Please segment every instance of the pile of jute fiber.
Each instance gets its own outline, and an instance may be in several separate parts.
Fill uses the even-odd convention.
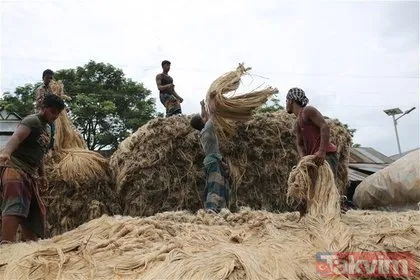
[[[167,212],[144,218],[102,216],[60,236],[34,243],[22,243],[0,247],[2,258],[0,262],[0,276],[5,279],[217,279],[322,279],[316,264],[316,254],[322,252],[342,253],[347,252],[376,252],[378,258],[386,259],[388,252],[410,251],[413,263],[411,272],[418,276],[420,261],[420,246],[418,236],[420,232],[420,211],[398,212],[349,211],[344,215],[340,215],[338,190],[335,186],[332,172],[327,163],[317,168],[317,179],[307,179],[311,174],[307,167],[312,161],[312,157],[304,157],[289,176],[288,193],[293,199],[308,198],[308,214],[300,220],[297,212],[280,214],[242,209],[237,214],[223,209],[219,215],[207,214],[201,209],[194,215],[188,212]],[[335,270],[336,277],[346,279],[340,270]]]
[[[316,270],[315,257],[318,252],[391,252],[410,251],[414,257],[416,268],[420,265],[420,246],[418,237],[420,233],[420,212],[416,211],[394,213],[390,212],[350,211],[339,219],[332,219],[326,228],[326,221],[310,215],[304,217],[298,222],[299,216],[296,212],[279,214],[243,209],[237,213],[223,212],[219,215],[206,214],[201,210],[195,215],[184,212],[168,212],[145,218],[104,216],[86,223],[74,230],[52,238],[34,243],[20,243],[0,247],[0,279],[190,279],[321,279]]]
[[[48,190],[43,195],[47,208],[47,219],[48,225],[47,232],[47,236],[51,236],[71,230],[89,220],[100,217],[103,214],[119,214],[121,211],[119,200],[114,188],[114,180],[110,169],[108,160],[98,153],[87,149],[87,145],[83,138],[71,122],[66,110],[63,110],[59,117],[55,122],[56,130],[55,137],[54,150],[48,154],[45,161],[46,167],[46,172],[49,184]],[[63,84],[59,81],[57,82],[53,81],[51,86],[53,93],[65,98]]]
[[[123,215],[148,216],[165,211],[189,210],[194,212],[203,207],[203,192],[205,185],[203,166],[204,153],[199,145],[198,132],[191,128],[188,116],[178,116],[174,117],[154,119],[143,126],[122,142],[111,157],[110,164],[116,178],[118,194],[122,197]],[[220,139],[221,152],[229,164],[232,196],[231,209],[242,206],[271,211],[287,211],[293,209],[286,200],[288,174],[299,161],[293,132],[294,116],[282,111],[275,113],[256,114],[248,121],[237,124],[236,133],[233,137]],[[345,186],[347,182],[347,167],[351,142],[351,137],[341,123],[336,120],[327,120],[331,133],[331,141],[338,146],[340,163],[337,183],[340,194],[344,193]]]

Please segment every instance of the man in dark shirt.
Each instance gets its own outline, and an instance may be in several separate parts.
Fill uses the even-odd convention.
[[[65,107],[64,101],[58,95],[50,94],[43,98],[42,104],[39,112],[25,117],[15,131],[0,154],[0,184],[1,196],[2,222],[1,243],[13,242],[19,225],[21,226],[25,239],[30,240],[37,240],[38,237],[44,237],[44,227],[45,207],[39,193],[39,187],[45,188],[47,183],[44,171],[43,159],[49,148],[50,138],[51,137],[49,123],[54,122]]]
[[[170,69],[171,63],[165,59],[161,64],[163,72],[156,76],[156,83],[160,93],[159,97],[161,102],[166,108],[166,117],[182,114],[180,103],[184,100],[176,93],[175,88],[172,77],[168,75]]]

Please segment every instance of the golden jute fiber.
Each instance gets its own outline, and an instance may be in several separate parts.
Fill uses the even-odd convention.
[[[74,228],[89,220],[100,217],[103,214],[118,214],[121,212],[119,203],[119,199],[114,188],[115,185],[109,165],[109,160],[97,152],[88,150],[87,145],[81,134],[73,124],[66,110],[63,110],[55,122],[56,131],[55,136],[54,150],[48,154],[45,160],[46,168],[46,172],[49,184],[47,191],[43,195],[47,208],[47,235],[51,236],[65,232]],[[52,92],[66,100],[70,99],[65,93],[62,81],[52,81],[51,86]]]
[[[214,98],[215,106],[215,118],[217,133],[222,137],[231,136],[235,134],[235,121],[247,121],[255,111],[258,108],[267,102],[268,98],[278,92],[277,88],[268,87],[264,89],[247,93],[236,94],[236,91],[239,87],[242,76],[247,74],[251,67],[245,68],[244,64],[239,64],[236,70],[223,74],[214,81],[209,88],[206,96],[207,104],[210,98]]]
[[[327,220],[308,215],[298,222],[299,214],[295,212],[279,214],[243,209],[237,213],[223,212],[219,215],[211,215],[200,211],[196,214],[184,212],[168,212],[145,218],[124,217],[118,216],[112,217],[106,216],[90,221],[67,233],[34,243],[23,243],[0,246],[0,279],[183,279],[323,279],[316,273],[315,258],[317,252],[375,251],[384,253],[388,252],[409,251],[414,255],[416,268],[420,265],[420,246],[418,237],[420,233],[420,211],[413,211],[396,213],[367,211],[349,211],[339,219]],[[347,279],[342,276],[336,279]]]
[[[195,212],[203,207],[203,193],[205,186],[203,167],[204,155],[200,146],[197,132],[189,125],[189,116],[178,116],[167,118],[158,118],[150,121],[121,143],[110,159],[110,165],[117,184],[116,189],[121,198],[124,215],[141,216],[150,216],[160,212],[183,209]],[[220,139],[220,149],[230,168],[230,177],[232,193],[231,210],[243,206],[271,211],[290,211],[294,209],[286,200],[288,175],[299,160],[293,128],[295,117],[284,111],[274,113],[254,114],[249,121],[238,124],[235,136],[228,139]],[[339,165],[337,183],[340,194],[343,194],[347,180],[347,169],[351,137],[341,123],[337,120],[327,119],[331,134],[331,140],[338,148]]]

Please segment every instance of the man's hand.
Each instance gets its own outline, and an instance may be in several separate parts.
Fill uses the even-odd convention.
[[[306,215],[307,211],[307,205],[306,201],[302,201],[297,207],[297,209],[300,214],[300,216],[298,221],[300,221],[302,217],[304,217]]]
[[[326,156],[326,152],[324,151],[318,150],[315,154],[315,158],[314,160],[317,165],[320,166],[324,163]]]
[[[2,153],[1,155],[0,153],[0,165],[7,165],[9,163],[10,159],[10,155]]]
[[[48,182],[46,176],[43,176],[39,177],[39,184],[41,192],[45,192],[48,188]]]
[[[200,104],[202,108],[206,105],[205,104],[204,100],[202,100],[201,99]]]

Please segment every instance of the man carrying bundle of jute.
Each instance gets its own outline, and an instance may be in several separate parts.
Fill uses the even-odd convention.
[[[219,213],[223,208],[227,208],[229,197],[229,185],[227,165],[224,161],[219,149],[219,144],[215,129],[215,113],[214,93],[209,100],[208,108],[206,108],[204,100],[200,102],[201,108],[201,115],[194,115],[191,120],[191,126],[199,131],[200,131],[200,142],[205,154],[204,163],[206,178],[206,185],[204,193],[204,209],[210,213]]]
[[[206,95],[206,102],[201,100],[201,115],[196,115],[191,118],[191,126],[200,131],[200,141],[205,154],[204,163],[206,178],[206,185],[204,197],[206,210],[212,212],[218,213],[222,208],[228,207],[230,190],[228,174],[228,167],[220,152],[218,140],[219,136],[228,137],[235,133],[235,121],[246,121],[251,117],[255,109],[261,106],[267,101],[268,97],[279,91],[270,87],[263,90],[248,93],[237,96],[227,97],[225,95],[238,89],[241,77],[252,68],[245,68],[241,63],[236,69],[221,76],[212,83]]]
[[[299,155],[301,158],[307,155],[315,155],[315,161],[319,167],[326,159],[333,172],[335,177],[337,176],[338,160],[337,150],[336,146],[329,141],[330,136],[329,127],[321,113],[314,106],[307,106],[309,101],[302,89],[298,88],[291,88],[286,97],[286,109],[289,114],[294,114],[297,118],[294,129],[297,139],[297,148]]]
[[[48,152],[51,134],[48,124],[54,122],[65,107],[64,101],[56,95],[51,94],[44,97],[42,103],[39,113],[33,114],[24,118],[13,134],[0,154],[0,180],[2,219],[1,243],[6,243],[13,242],[19,225],[21,226],[25,240],[37,240],[38,237],[43,237],[45,232],[44,227],[45,207],[39,193],[39,188],[46,188],[47,182],[45,177],[43,160],[44,155]]]
[[[49,95],[53,95],[54,93],[53,89],[51,87],[52,82],[54,75],[54,73],[51,69],[47,69],[43,72],[42,76],[43,84],[37,88],[36,93],[36,97],[35,108],[36,112],[40,112],[42,110],[42,106],[44,98]],[[53,149],[54,145],[55,128],[56,128],[55,124],[56,123],[52,122],[49,124],[51,128],[51,140],[49,144],[49,149]],[[71,98],[63,94],[60,97],[67,100],[71,99]]]
[[[314,106],[307,106],[309,100],[302,89],[298,88],[290,88],[286,97],[286,109],[289,114],[294,114],[297,118],[294,129],[296,136],[296,141],[298,153],[301,158],[310,155],[314,156],[313,160],[317,166],[322,166],[326,160],[334,175],[334,179],[336,180],[338,168],[338,156],[336,146],[329,141],[330,137],[329,127],[321,113]],[[299,205],[299,210],[303,216],[307,209],[306,200]]]
[[[54,72],[50,69],[46,69],[43,73],[42,76],[43,84],[38,87],[36,92],[35,105],[36,112],[40,112],[42,108],[42,104],[45,97],[45,96],[53,94],[50,84],[54,76]],[[55,125],[53,121],[52,123],[49,124],[51,129],[51,140],[49,144],[49,148],[53,148],[54,144]]]

